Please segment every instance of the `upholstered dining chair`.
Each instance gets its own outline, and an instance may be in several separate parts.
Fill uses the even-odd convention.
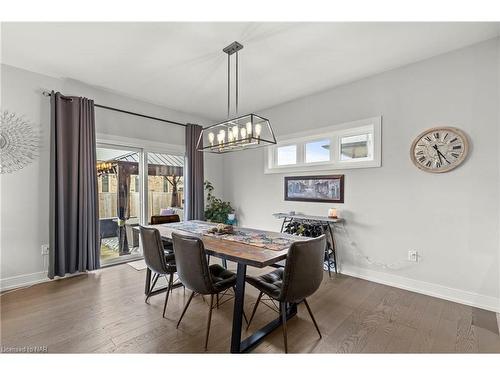
[[[158,280],[161,276],[165,277],[168,285],[165,298],[163,313],[164,318],[169,296],[172,290],[174,273],[177,271],[176,267],[174,254],[165,253],[159,231],[157,229],[140,226],[140,237],[143,250],[144,259],[147,266],[151,271],[153,275],[153,282],[147,294],[145,302],[147,303],[151,295]]]
[[[246,281],[260,291],[247,326],[248,329],[263,295],[267,295],[271,300],[279,302],[279,312],[281,316],[285,353],[288,353],[286,320],[287,310],[287,304],[304,302],[310,316],[319,335],[320,339],[322,338],[320,331],[306,298],[312,295],[320,287],[323,276],[323,268],[324,254],[326,243],[325,234],[313,239],[293,243],[289,248],[286,260],[286,264],[284,268],[279,268],[267,274],[255,277],[253,276],[247,276]]]
[[[214,303],[214,297],[230,288],[234,288],[236,281],[236,275],[232,272],[217,264],[208,265],[207,257],[203,243],[199,238],[187,236],[174,232],[172,234],[174,252],[176,259],[178,277],[185,287],[192,291],[177,323],[178,328],[195,294],[204,295],[210,295],[210,300],[207,325],[205,340],[205,350],[207,350],[210,330],[212,311],[216,306]]]
[[[158,224],[171,223],[176,222],[180,222],[180,218],[179,215],[175,214],[172,214],[168,215],[155,215],[151,216],[150,221],[152,225]]]
[[[175,214],[172,214],[168,215],[155,215],[151,216],[150,220],[150,224],[152,225],[163,224],[171,223],[180,222],[180,218],[179,215]],[[162,239],[162,241],[164,249],[168,252],[173,252],[173,248],[172,241],[166,239]]]

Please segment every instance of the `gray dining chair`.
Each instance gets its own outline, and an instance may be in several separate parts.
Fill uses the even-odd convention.
[[[174,223],[180,222],[180,218],[179,215],[175,214],[170,214],[172,215],[155,215],[151,216],[150,220],[150,224],[153,225],[163,224]],[[163,247],[166,252],[173,253],[173,248],[172,241],[169,239],[162,238]]]
[[[250,325],[261,299],[264,294],[268,296],[270,300],[279,302],[279,312],[281,317],[285,351],[288,352],[286,319],[287,313],[287,304],[304,302],[310,316],[321,340],[322,336],[306,298],[312,295],[320,287],[323,277],[324,269],[323,271],[324,252],[326,241],[325,235],[322,235],[316,238],[305,241],[295,242],[291,245],[288,251],[285,267],[274,270],[270,273],[259,276],[247,276],[246,281],[251,285],[258,289],[260,292],[247,325],[247,330]]]
[[[140,238],[143,250],[144,259],[147,266],[151,271],[153,275],[153,282],[148,292],[147,293],[145,302],[147,303],[153,291],[157,281],[161,276],[165,277],[168,284],[165,299],[163,313],[164,318],[169,296],[172,290],[174,273],[177,271],[174,254],[169,254],[165,252],[159,231],[157,229],[140,226]]]
[[[207,257],[203,243],[199,238],[187,236],[173,232],[172,236],[174,252],[176,259],[178,277],[185,287],[192,291],[177,324],[178,328],[195,294],[204,295],[210,295],[210,300],[205,342],[205,350],[207,350],[210,330],[212,310],[217,306],[214,303],[214,297],[230,288],[234,288],[236,281],[236,275],[232,272],[217,264],[208,265]]]

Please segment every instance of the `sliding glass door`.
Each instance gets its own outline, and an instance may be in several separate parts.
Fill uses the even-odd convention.
[[[184,197],[184,179],[183,174],[184,160],[184,156],[164,153],[147,152],[148,172],[148,176],[147,185],[148,189],[147,204],[147,217],[149,222],[152,216],[178,214],[181,221],[183,219]]]
[[[98,143],[96,150],[97,154],[98,189],[101,257],[101,265],[107,265],[121,263],[141,258],[143,253],[139,243],[138,225],[145,225],[151,223],[151,216],[166,215],[177,215],[183,221],[184,195],[184,156],[178,153],[152,152],[146,152],[145,149]]]
[[[141,216],[144,209],[142,196],[143,164],[143,151],[139,149],[103,144],[98,144],[97,149],[98,194],[101,254],[101,265],[107,265],[124,262],[142,257],[137,227],[142,222]]]

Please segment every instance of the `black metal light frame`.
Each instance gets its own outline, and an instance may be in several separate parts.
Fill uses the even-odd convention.
[[[268,119],[252,113],[218,123],[204,128],[200,134],[197,144],[197,151],[209,152],[219,154],[249,149],[252,149],[263,146],[263,144],[268,145],[276,144],[277,143],[275,135]],[[261,137],[256,137],[253,132],[251,136],[240,139],[229,141],[214,145],[203,145],[203,135],[211,129],[218,128],[225,126],[229,129],[231,128],[233,124],[237,124],[242,119],[246,118],[250,117],[252,125],[255,123],[253,119],[257,118],[259,123],[265,122],[269,132],[272,136],[272,140]]]
[[[269,119],[263,117],[252,113],[241,116],[238,116],[239,83],[238,76],[238,51],[243,50],[243,45],[235,41],[223,49],[223,52],[227,54],[228,58],[228,75],[227,120],[218,123],[204,128],[201,133],[197,143],[196,151],[208,152],[220,154],[236,151],[251,149],[268,145],[272,145],[277,143],[275,135],[271,125]],[[236,67],[235,82],[236,86],[235,95],[235,102],[236,118],[230,118],[230,94],[231,90],[230,79],[231,75],[230,62],[230,57],[235,53],[236,61]],[[215,128],[225,128],[224,131],[228,133],[228,140],[224,139],[224,142],[215,144],[205,145],[203,140],[204,134]],[[241,120],[250,118],[251,127],[252,131],[242,138],[236,133],[235,139],[229,140],[229,134],[234,126],[242,127]],[[266,137],[259,136],[255,136],[255,129],[257,124],[263,127],[267,127]],[[273,139],[268,139],[270,135]]]

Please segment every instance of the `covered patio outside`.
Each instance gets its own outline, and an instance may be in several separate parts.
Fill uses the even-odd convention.
[[[101,247],[101,263],[106,264],[124,261],[141,256],[138,235],[132,228],[140,224],[141,208],[141,199],[140,192],[141,178],[139,174],[140,152],[102,148],[97,148],[97,157],[100,231]],[[147,153],[148,168],[147,193],[147,213],[148,220],[153,215],[159,215],[163,209],[170,209],[183,218],[183,166],[184,160],[182,156],[159,153]]]

